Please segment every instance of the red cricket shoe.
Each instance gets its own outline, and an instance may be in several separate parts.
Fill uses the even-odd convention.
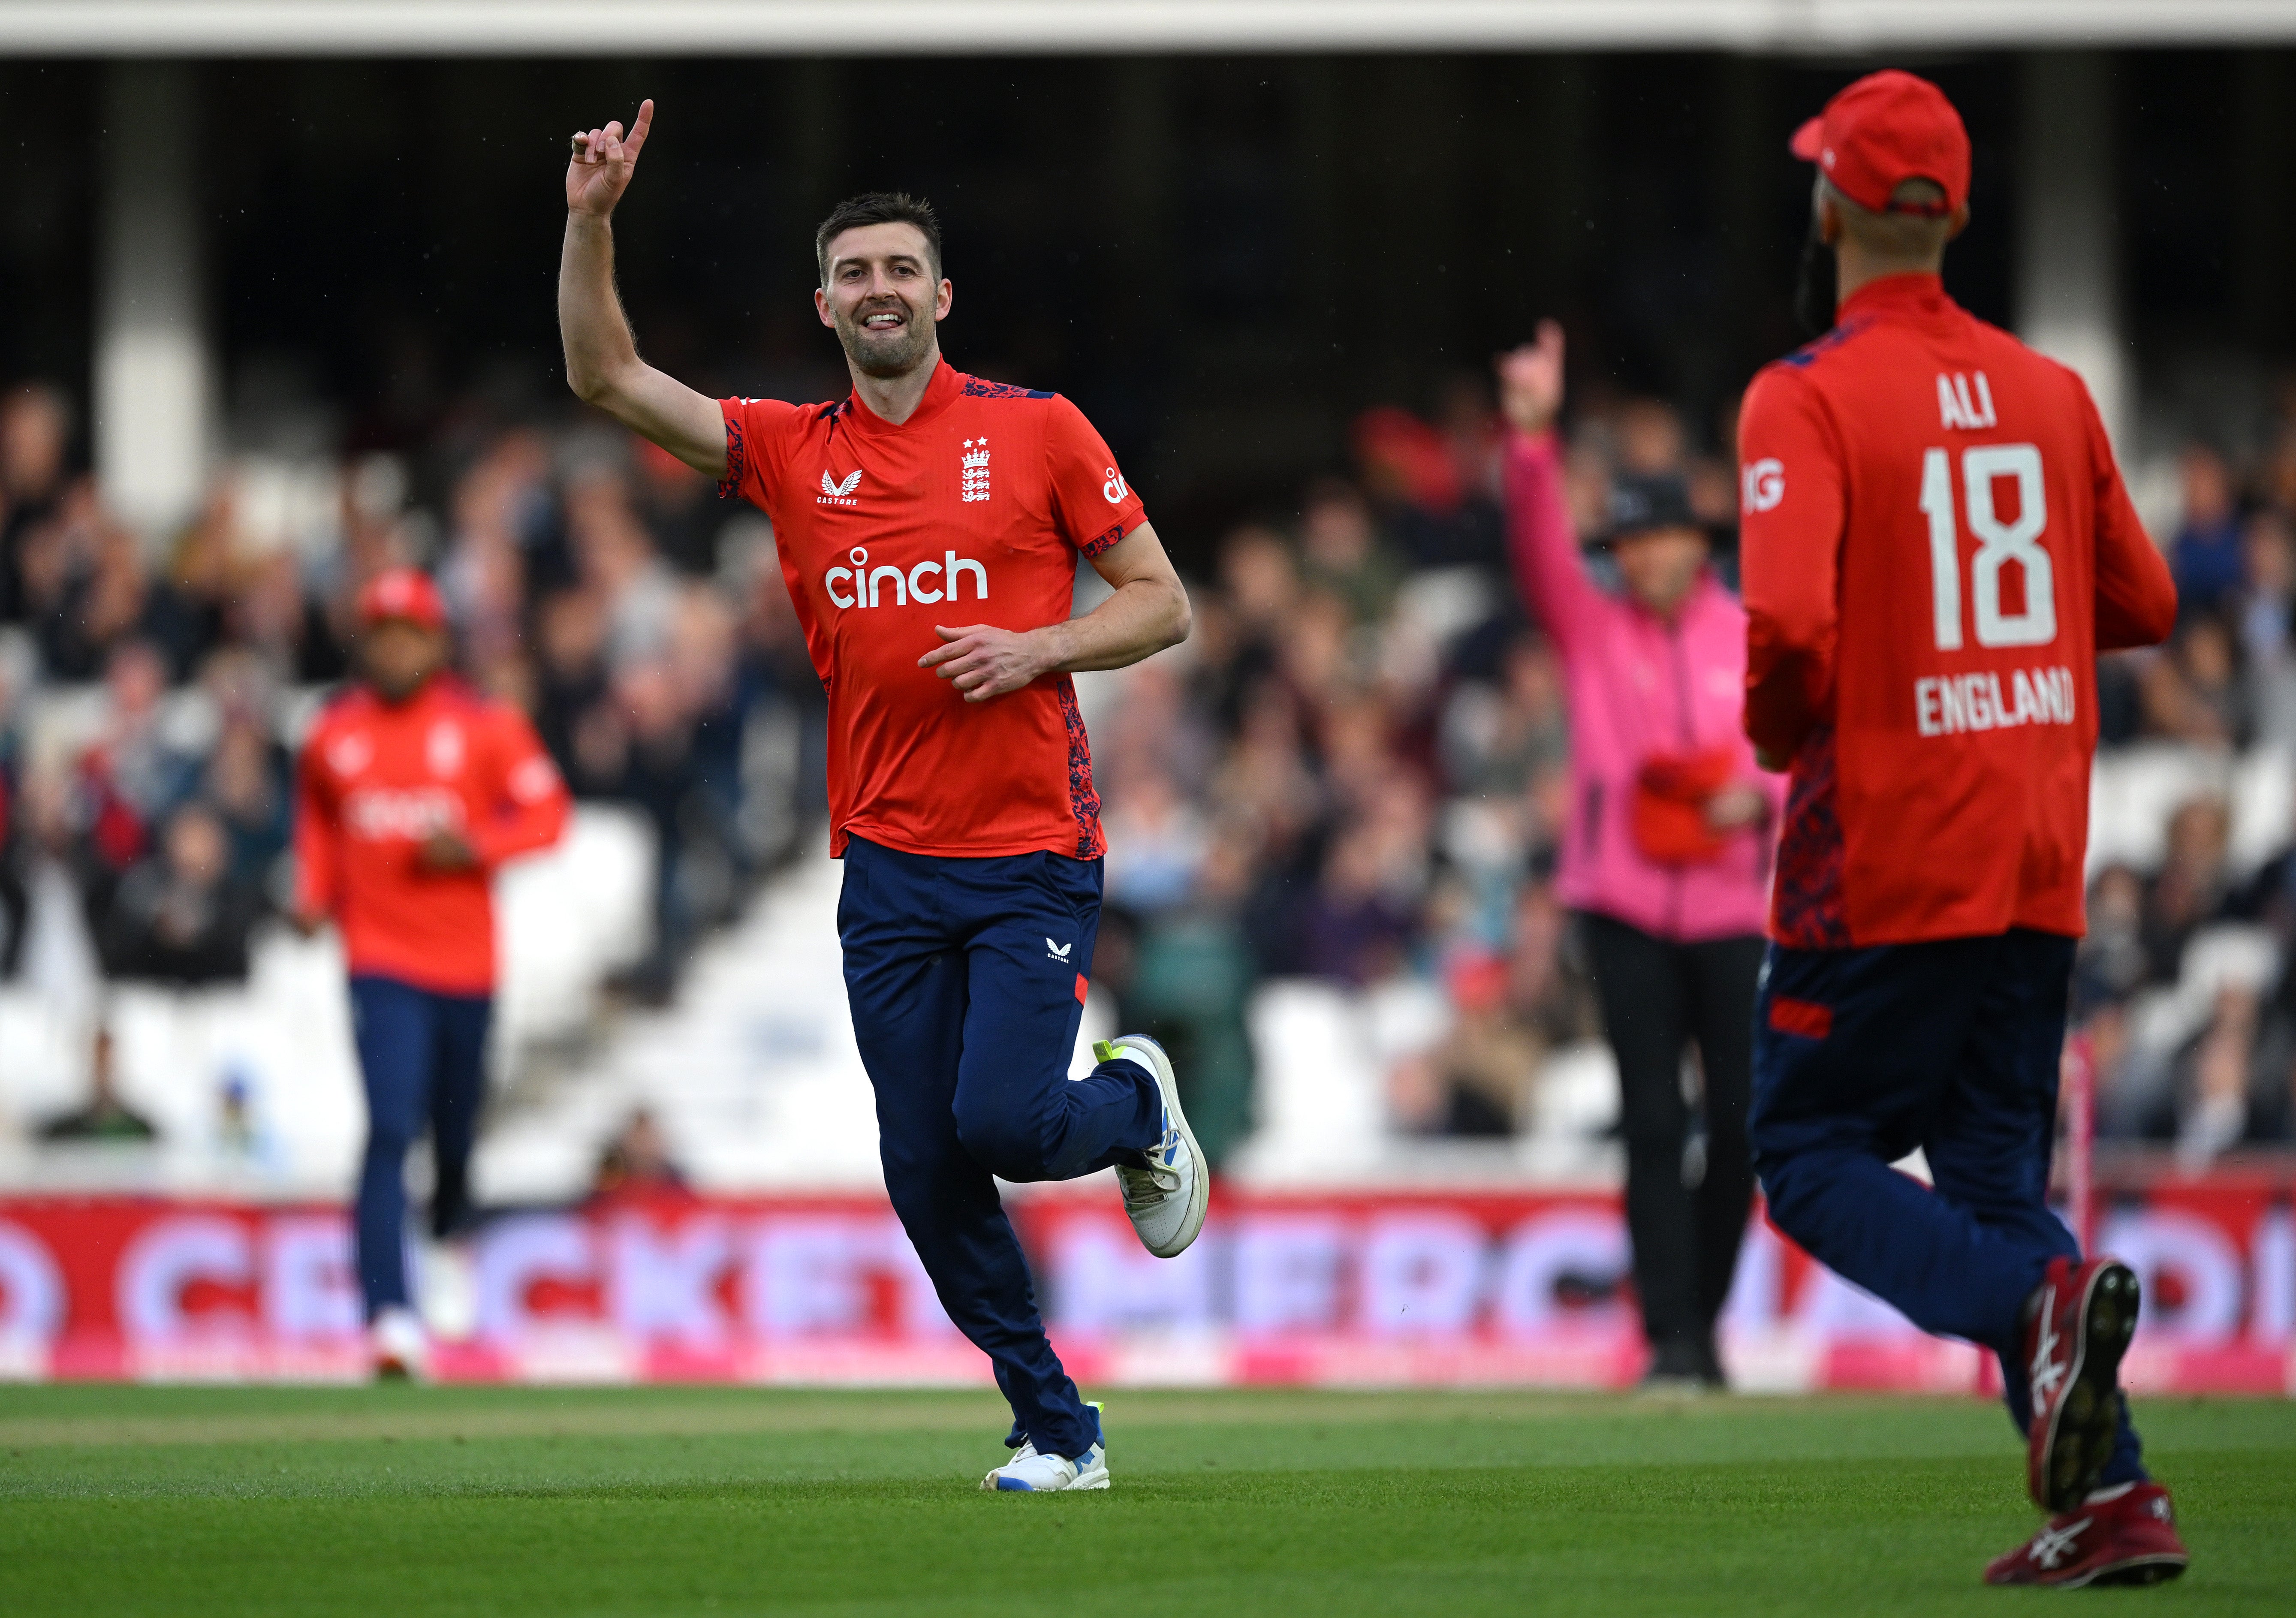
[[[2033,1318],[2026,1327],[2023,1344],[2033,1408],[2029,1442],[2029,1490],[2035,1502],[2050,1514],[2066,1513],[2092,1491],[2113,1450],[2122,1403],[2117,1383],[2118,1367],[2136,1328],[2140,1302],[2138,1279],[2128,1267],[2112,1259],[2093,1259],[2076,1266],[2062,1257],[2052,1260],[2040,1286]]]
[[[1989,1564],[1983,1577],[1989,1585],[2038,1585],[2070,1589],[2094,1584],[2149,1585],[2177,1577],[2186,1567],[2189,1555],[2176,1531],[2169,1491],[2155,1482],[2128,1484],[2107,1499],[2087,1500],[2075,1510],[2054,1517],[2031,1541]]]

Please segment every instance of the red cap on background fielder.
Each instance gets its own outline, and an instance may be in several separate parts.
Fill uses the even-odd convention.
[[[368,581],[359,593],[357,604],[357,619],[364,627],[391,620],[409,621],[433,631],[446,627],[446,614],[442,600],[432,580],[420,571],[406,566],[385,570]]]
[[[1942,92],[1928,81],[1899,70],[1883,70],[1862,78],[1835,94],[1821,114],[1799,127],[1789,144],[1793,156],[1817,164],[1827,180],[1850,200],[1873,211],[1946,215],[1966,201],[1971,175],[1971,147],[1962,119]],[[1905,181],[1919,178],[1937,183],[1947,193],[1943,204],[1891,204],[1892,193]]]

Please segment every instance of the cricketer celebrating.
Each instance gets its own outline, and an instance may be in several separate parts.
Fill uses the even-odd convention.
[[[829,700],[831,849],[847,866],[838,920],[852,1023],[876,1096],[882,1165],[893,1203],[950,1318],[989,1358],[1013,1413],[1009,1461],[986,1474],[984,1490],[1105,1489],[1109,1475],[1096,1410],[1084,1403],[1046,1340],[1023,1257],[993,1182],[1074,1179],[1112,1165],[1142,1243],[1161,1258],[1186,1249],[1204,1220],[1210,1183],[1164,1051],[1143,1035],[1103,1044],[1089,1077],[1068,1080],[1101,904],[1103,839],[1087,741],[1070,674],[1130,665],[1186,637],[1190,613],[1183,587],[1104,443],[1066,398],[964,375],[941,359],[937,332],[953,300],[931,208],[898,193],[842,202],[817,229],[816,311],[844,347],[854,390],[834,405],[708,398],[642,361],[613,288],[611,213],[628,185],[653,118],[649,100],[626,135],[619,121],[575,136],[558,302],[570,384],[578,395],[761,508],[772,518],[782,571]],[[1115,592],[1087,616],[1069,618],[1077,560],[1088,560]]]

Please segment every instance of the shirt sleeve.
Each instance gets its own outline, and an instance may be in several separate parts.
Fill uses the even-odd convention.
[[[804,407],[777,400],[730,398],[718,400],[726,425],[726,464],[717,490],[720,498],[741,497],[765,510],[778,490],[783,457],[781,450],[789,429]]]
[[[1758,376],[1745,400],[1740,425],[1742,587],[1749,621],[1744,729],[1759,749],[1774,757],[1790,757],[1832,706],[1838,629],[1840,558],[1847,516],[1841,451],[1815,390],[1792,373],[1774,369]]]
[[[2100,653],[2160,644],[2172,632],[2178,604],[2176,586],[2165,558],[2145,532],[2125,487],[2102,422],[2085,384],[2075,376],[2073,385],[2080,400],[2095,480],[2095,601],[2096,648]]]
[[[554,844],[562,834],[570,811],[570,800],[559,772],[523,714],[505,707],[498,711],[492,730],[491,803],[473,817],[469,840],[483,867],[490,871],[506,859]]]
[[[339,830],[334,796],[326,779],[321,745],[325,732],[316,729],[304,748],[298,765],[292,841],[294,908],[302,915],[316,916],[334,915],[340,897]]]
[[[1517,584],[1529,612],[1565,656],[1587,620],[1595,587],[1588,577],[1566,496],[1557,439],[1551,431],[1534,438],[1512,430],[1507,436],[1503,471],[1509,554]]]
[[[1121,474],[1105,442],[1072,402],[1055,394],[1046,436],[1046,465],[1053,513],[1062,536],[1085,557],[1096,557],[1145,522],[1144,505]]]

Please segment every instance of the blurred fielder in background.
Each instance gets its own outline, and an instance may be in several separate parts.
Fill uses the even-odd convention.
[[[429,1221],[434,1239],[455,1236],[470,1215],[468,1166],[485,1087],[485,1056],[497,964],[489,878],[502,861],[556,842],[571,805],[557,770],[519,710],[481,696],[446,669],[449,648],[444,605],[428,575],[397,568],[371,579],[357,600],[364,681],[331,703],[315,726],[302,754],[295,830],[295,922],[307,933],[332,917],[342,933],[369,1127],[355,1211],[358,1271],[379,1375],[414,1377],[427,1370],[426,1335],[409,1299],[406,1259],[406,1154],[429,1126],[435,1179]]]

